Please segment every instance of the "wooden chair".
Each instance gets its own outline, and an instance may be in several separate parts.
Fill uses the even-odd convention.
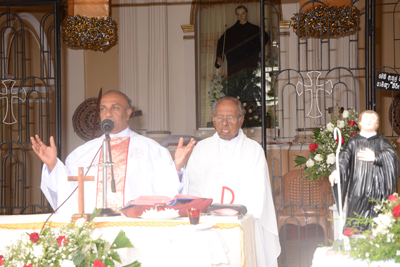
[[[278,230],[279,232],[283,225],[288,224],[303,226],[314,224],[321,226],[324,232],[324,244],[328,245],[328,227],[331,227],[327,221],[329,210],[329,206],[332,204],[331,189],[328,178],[321,179],[315,182],[310,182],[305,178],[301,178],[300,169],[296,170],[293,170],[284,175],[282,179],[283,205],[277,212]]]

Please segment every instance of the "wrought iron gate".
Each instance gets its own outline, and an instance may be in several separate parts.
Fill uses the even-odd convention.
[[[27,212],[49,212],[50,208],[40,190],[40,179],[42,163],[32,151],[30,137],[37,134],[48,145],[51,134],[55,137],[56,145],[60,156],[61,133],[60,110],[61,97],[60,42],[60,17],[59,2],[55,0],[33,0],[29,1],[13,1],[0,3],[0,64],[1,75],[0,108],[0,151],[1,155],[0,176],[0,214],[15,214]]]
[[[333,240],[333,222],[327,219],[332,217],[332,211],[328,208],[334,203],[329,183],[326,178],[314,183],[310,183],[303,179],[302,169],[293,170],[294,164],[294,155],[302,155],[308,158],[311,130],[320,125],[326,125],[331,119],[331,115],[336,105],[345,109],[354,108],[358,111],[368,109],[372,109],[382,113],[377,104],[378,93],[375,89],[376,61],[375,37],[376,11],[378,5],[374,0],[352,1],[349,15],[355,25],[351,25],[355,30],[332,38],[338,21],[331,21],[330,10],[322,1],[311,0],[301,5],[299,12],[303,12],[304,17],[299,16],[292,19],[292,24],[298,25],[290,29],[290,36],[283,34],[281,27],[273,32],[270,19],[264,16],[264,8],[260,8],[261,12],[261,28],[266,28],[271,34],[276,33],[267,45],[266,54],[263,48],[261,58],[265,58],[270,53],[276,53],[280,63],[275,68],[267,68],[273,64],[267,61],[273,57],[267,57],[266,61],[262,60],[261,69],[265,70],[261,75],[263,97],[261,105],[263,109],[262,144],[266,152],[277,216],[282,251],[279,261],[279,266],[311,266],[312,257],[318,243],[327,243],[328,239]],[[275,97],[274,114],[278,121],[274,128],[266,129],[265,110],[266,94],[271,89]],[[395,28],[395,13],[399,0],[393,4],[393,33],[400,35],[399,27]],[[323,5],[326,9],[317,13],[312,10],[318,5]],[[397,73],[396,57],[390,69]],[[392,92],[392,113],[398,109],[394,106],[395,99]],[[395,53],[396,44],[400,39],[393,37],[393,48]],[[273,81],[271,87],[264,82],[270,77]],[[261,6],[273,6],[266,1],[261,0]],[[350,13],[354,8],[358,8],[359,13]],[[311,5],[311,11],[307,11],[306,5]],[[396,117],[392,115],[392,127]],[[366,100],[360,104],[360,99]]]

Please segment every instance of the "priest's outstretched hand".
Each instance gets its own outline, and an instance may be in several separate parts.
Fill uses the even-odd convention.
[[[48,146],[42,142],[38,135],[35,135],[35,137],[31,137],[32,147],[34,151],[39,157],[47,166],[51,172],[55,166],[57,162],[57,150],[53,136],[50,137],[50,146]]]
[[[185,162],[188,158],[190,154],[193,149],[196,142],[195,142],[193,138],[190,141],[186,146],[187,147],[183,148],[183,139],[182,136],[179,140],[177,150],[176,148],[175,155],[175,166],[177,171],[180,171],[182,168]]]

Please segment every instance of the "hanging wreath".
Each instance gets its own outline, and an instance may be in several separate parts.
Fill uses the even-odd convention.
[[[359,18],[360,12],[355,6],[329,6],[329,3],[327,6],[321,5],[315,6],[314,8],[304,12],[295,13],[291,20],[291,25],[295,33],[302,38],[307,35],[308,38],[313,37],[319,38],[328,36],[328,31],[330,37],[335,37],[350,33],[354,33],[357,29],[357,23]]]
[[[116,40],[116,22],[111,17],[103,18],[96,18],[98,17],[89,18],[78,15],[74,16],[75,17],[69,16],[65,18],[62,27],[62,39],[64,43],[68,46],[72,48],[79,48],[104,51],[113,44]]]

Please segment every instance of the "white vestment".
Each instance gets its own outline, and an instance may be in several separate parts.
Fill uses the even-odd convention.
[[[240,128],[237,139],[232,139],[234,147],[227,147],[228,154],[220,151],[225,140],[220,139],[217,133],[213,136],[199,142],[195,147],[190,157],[185,174],[185,190],[190,195],[212,198],[214,203],[221,203],[222,186],[230,187],[236,196],[233,204],[242,204],[246,206],[248,212],[254,216],[255,220],[255,238],[257,254],[257,263],[258,267],[270,266],[277,266],[277,258],[281,251],[278,234],[275,209],[271,192],[271,188],[267,164],[264,152],[260,144],[248,138]],[[231,194],[228,190],[224,192],[224,203],[229,203],[231,199]]]
[[[121,137],[130,137],[127,163],[125,186],[125,203],[140,196],[160,195],[172,197],[176,195],[181,186],[175,166],[168,150],[161,146],[153,140],[142,136],[134,132],[127,128],[127,129],[115,135],[110,134],[110,138]],[[78,172],[78,167],[85,167],[84,174],[94,158],[93,164],[99,163],[99,159],[100,151],[95,158],[95,155],[102,145],[105,135],[87,142],[70,153],[65,162],[65,166],[58,158],[56,165],[50,174],[47,165],[43,165],[41,187],[42,191],[54,210],[66,199],[77,186],[77,182],[69,182],[67,176],[77,176]],[[84,213],[91,213],[96,205],[97,178],[98,167],[92,167],[86,176],[95,176],[95,181],[84,182]],[[56,213],[69,214],[78,213],[78,191],[71,197]]]

